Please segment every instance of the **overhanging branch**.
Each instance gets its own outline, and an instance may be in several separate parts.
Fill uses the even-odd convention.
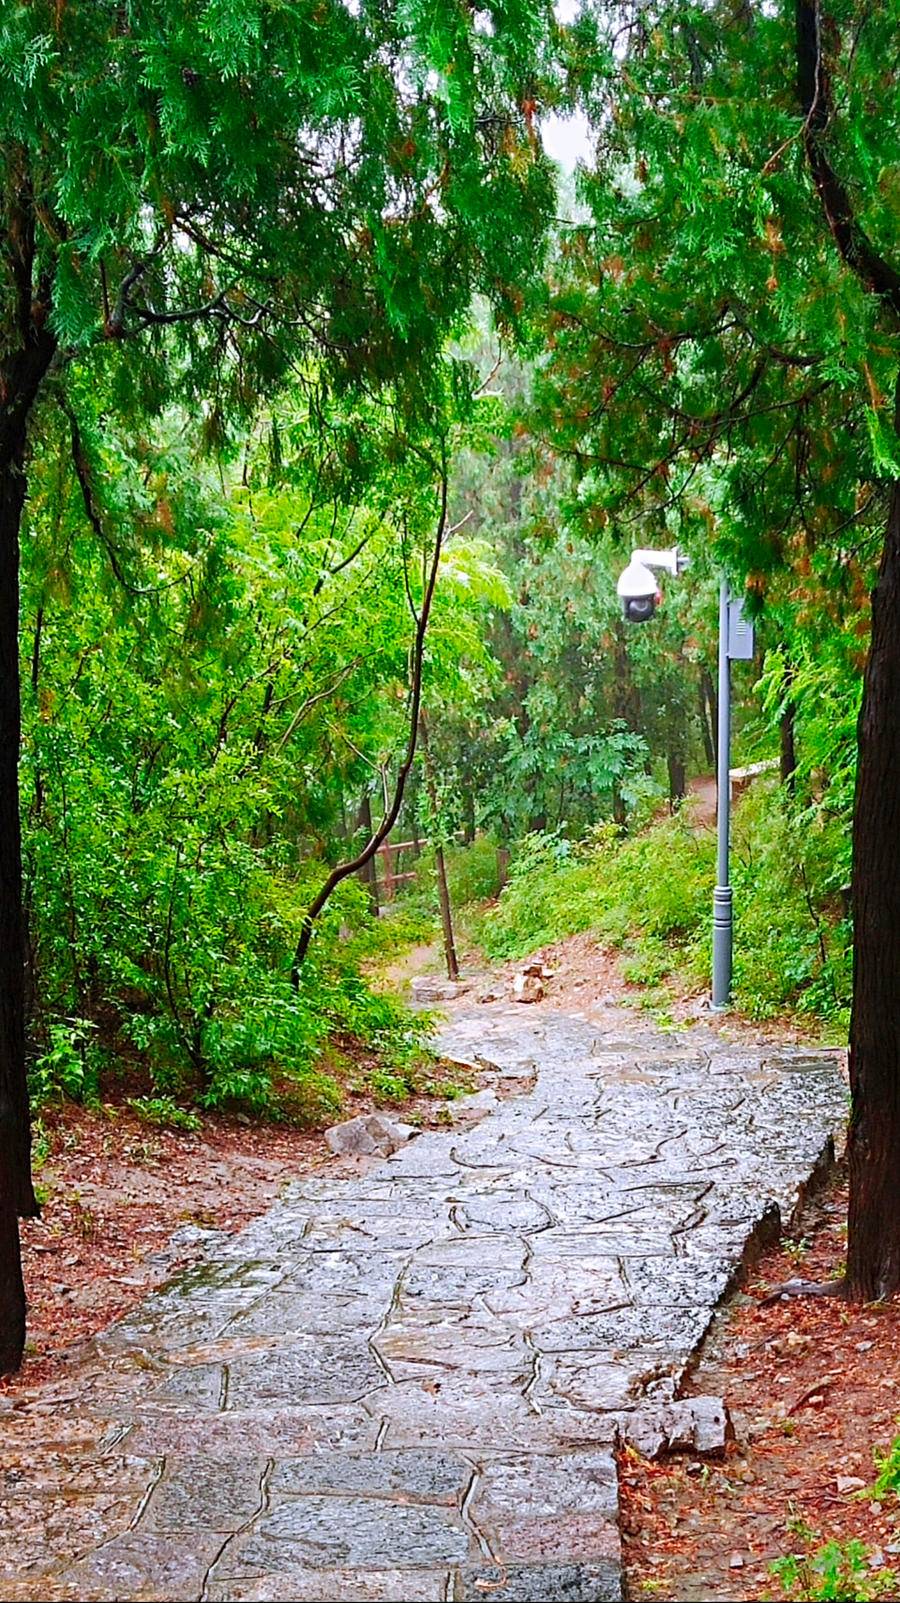
[[[868,291],[878,296],[888,304],[896,316],[900,319],[900,274],[876,249],[857,219],[848,189],[831,164],[825,148],[825,140],[834,115],[831,87],[823,52],[820,0],[796,0],[798,92],[804,116],[803,141],[809,167],[833,238],[842,257]]]
[[[448,469],[446,443],[442,442],[440,470],[440,505],[433,549],[427,570],[422,600],[417,616],[411,657],[409,714],[407,743],[396,781],[392,800],[386,804],[382,820],[364,847],[355,857],[341,861],[331,871],[322,887],[306,910],[291,969],[291,980],[295,989],[299,987],[301,969],[307,954],[315,923],[338,885],[367,865],[387,838],[400,812],[406,785],[415,760],[419,730],[426,635],[436,586],[444,539],[448,532]]]

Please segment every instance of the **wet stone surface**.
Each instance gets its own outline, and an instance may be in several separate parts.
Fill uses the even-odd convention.
[[[736,1048],[702,1027],[663,1037],[615,1006],[598,1023],[499,1004],[463,1005],[445,1031],[445,1050],[459,1062],[492,1062],[517,1092],[505,1100],[482,1099],[480,1123],[425,1134],[356,1173],[303,1180],[237,1237],[210,1239],[210,1261],[158,1290],[75,1359],[64,1383],[20,1399],[4,1414],[0,1479],[0,1599],[294,1600],[390,1603],[493,1598],[494,1603],[604,1603],[621,1597],[615,1445],[627,1418],[651,1436],[675,1397],[687,1364],[754,1242],[790,1217],[844,1119],[845,1093],[834,1054]]]

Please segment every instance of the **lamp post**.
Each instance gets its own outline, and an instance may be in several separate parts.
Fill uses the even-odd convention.
[[[712,1007],[715,1012],[726,1011],[730,1005],[733,961],[733,894],[730,882],[729,860],[730,846],[730,752],[731,729],[729,631],[729,588],[724,576],[720,582],[719,604],[717,782],[717,879],[713,894]]]
[[[744,618],[740,601],[731,597],[727,579],[721,577],[719,595],[717,789],[717,866],[713,900],[712,1011],[727,1012],[731,1001],[733,954],[733,894],[730,882],[730,830],[731,660],[751,660],[754,653],[753,625]],[[660,597],[652,569],[661,568],[678,576],[689,563],[674,547],[671,551],[635,550],[616,587],[628,622],[639,623],[651,620]]]

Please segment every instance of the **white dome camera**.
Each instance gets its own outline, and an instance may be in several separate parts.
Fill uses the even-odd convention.
[[[624,617],[627,622],[642,623],[650,620],[654,615],[660,594],[656,578],[651,570],[634,555],[617,582],[617,592],[623,604]]]

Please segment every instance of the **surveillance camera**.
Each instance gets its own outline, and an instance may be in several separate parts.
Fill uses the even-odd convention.
[[[654,616],[657,603],[657,595],[650,597],[623,597],[623,610],[625,621],[632,623],[640,623],[648,621]]]
[[[660,597],[656,579],[648,566],[633,557],[617,582],[617,592],[622,602],[625,621],[639,623],[649,621],[653,616]]]

